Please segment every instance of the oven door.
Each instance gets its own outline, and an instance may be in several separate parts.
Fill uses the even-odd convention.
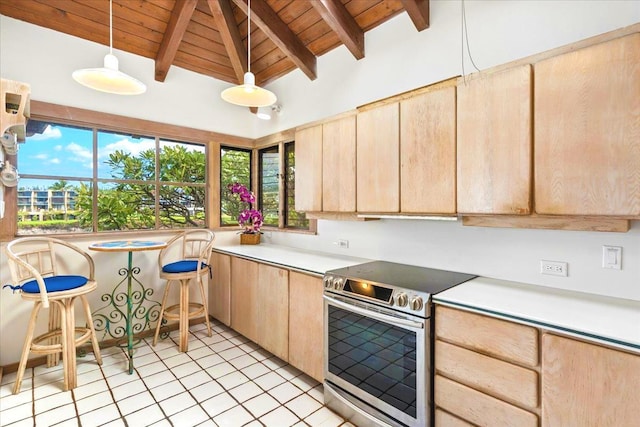
[[[430,348],[427,343],[429,335],[429,319],[407,315],[346,297],[324,293],[324,372],[328,390],[337,389],[348,392],[340,394],[341,400],[348,400],[352,410],[364,412],[367,419],[380,412],[401,423],[392,425],[429,426],[431,422],[429,405],[430,391],[428,380],[430,369]],[[379,425],[389,425],[387,418],[373,417],[380,419]]]

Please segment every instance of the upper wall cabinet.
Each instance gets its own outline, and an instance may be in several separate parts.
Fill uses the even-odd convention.
[[[295,153],[296,163],[295,186],[296,190],[295,207],[296,211],[322,211],[322,183],[323,159],[322,155],[323,147],[323,140],[322,125],[315,126],[296,131],[295,138]]]
[[[535,64],[535,201],[537,213],[568,215],[606,215],[640,217],[640,33],[630,35],[547,59]]]
[[[424,93],[400,102],[400,152],[401,212],[410,213],[456,214],[456,88],[452,86]]]
[[[395,102],[357,112],[357,212],[396,213],[400,211],[400,185],[399,162],[400,157],[399,102]]]
[[[346,212],[353,213],[356,209],[356,116],[352,115],[335,120],[323,124],[323,139],[322,154],[323,158],[322,183],[323,212]]]
[[[354,213],[356,209],[356,121],[355,113],[324,123],[309,127],[296,131],[296,210],[308,212],[331,212]]]
[[[457,195],[458,212],[484,214],[512,214],[525,215],[531,213],[531,82],[531,66],[527,64],[504,71],[486,75],[480,74],[472,76],[458,86],[457,113]]]

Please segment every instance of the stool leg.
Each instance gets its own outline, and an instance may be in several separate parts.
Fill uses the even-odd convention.
[[[91,331],[91,340],[95,358],[98,364],[98,365],[102,365],[102,361],[99,344],[98,343],[96,334],[93,323],[90,307],[86,298],[83,294],[80,297],[83,305],[88,326]]]
[[[62,317],[63,325],[63,355],[65,384],[64,389],[65,391],[73,389],[77,386],[76,364],[75,322],[74,305],[75,297],[61,300],[63,313]]]
[[[25,370],[30,350],[37,319],[37,315],[41,308],[41,301],[36,301],[32,310],[29,322],[22,353],[17,373],[16,380],[13,391],[14,395],[19,393]]]
[[[155,346],[157,343],[158,337],[160,330],[166,305],[166,302],[169,290],[170,285],[170,281],[167,281],[165,288],[161,305],[160,312],[156,328],[152,345]]]
[[[48,330],[53,331],[61,328],[60,319],[60,311],[59,307],[55,304],[50,305],[49,313],[49,317]],[[47,367],[50,368],[58,365],[59,361],[60,361],[61,353],[53,353],[47,355]],[[49,344],[60,344],[61,335],[57,335],[49,339]]]
[[[208,313],[208,307],[207,300],[205,295],[204,284],[202,279],[202,275],[197,279],[200,289],[201,297],[204,310],[205,317],[205,321],[207,326],[208,336],[211,337],[212,333],[210,321]]]
[[[189,279],[180,280],[181,284],[180,295],[179,320],[180,337],[179,350],[181,352],[188,352],[188,342],[189,320],[189,313],[190,309],[189,302]]]

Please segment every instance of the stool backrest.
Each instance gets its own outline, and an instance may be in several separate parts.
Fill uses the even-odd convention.
[[[58,268],[59,266],[56,247],[60,246],[68,248],[84,257],[89,268],[89,279],[93,281],[95,268],[92,258],[86,253],[76,246],[72,244],[59,239],[44,237],[26,237],[13,240],[5,247],[12,279],[13,285],[18,286],[30,280],[36,280],[38,284],[43,305],[45,308],[49,306],[46,287],[42,278],[58,275]]]
[[[196,230],[187,230],[175,236],[167,242],[167,247],[161,250],[158,260],[161,272],[163,265],[167,263],[166,257],[172,249],[179,245],[179,260],[198,260],[202,263],[208,264],[215,238],[215,234],[212,231],[204,229],[198,229]]]

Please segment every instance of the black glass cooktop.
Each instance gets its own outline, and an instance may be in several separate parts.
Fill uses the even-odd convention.
[[[375,261],[328,271],[324,274],[339,276],[353,280],[374,282],[408,290],[419,291],[435,294],[474,278],[478,276],[468,274],[449,271],[382,261]]]

